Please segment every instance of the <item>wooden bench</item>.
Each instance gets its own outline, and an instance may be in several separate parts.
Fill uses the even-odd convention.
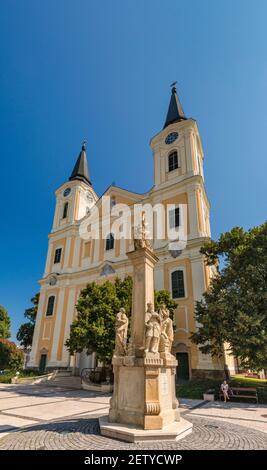
[[[233,398],[248,398],[255,399],[257,404],[258,402],[257,388],[247,388],[233,387],[229,387],[229,391],[228,393],[230,401],[232,397]],[[223,393],[220,389],[220,391],[219,395],[222,400],[223,397]]]

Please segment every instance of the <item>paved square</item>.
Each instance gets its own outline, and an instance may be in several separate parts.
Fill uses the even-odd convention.
[[[0,449],[89,449],[93,450],[112,449],[161,449],[193,449],[248,449],[252,450],[267,449],[267,406],[261,405],[234,403],[206,402],[195,400],[180,399],[180,410],[184,417],[194,425],[192,434],[177,442],[160,442],[131,444],[103,437],[99,434],[98,416],[108,413],[110,395],[78,390],[74,390],[57,387],[10,385],[0,384]]]

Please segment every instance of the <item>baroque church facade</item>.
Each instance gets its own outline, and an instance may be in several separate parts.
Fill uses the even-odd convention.
[[[190,341],[189,336],[197,327],[194,315],[195,302],[201,299],[203,292],[207,289],[212,273],[211,268],[206,266],[199,250],[203,243],[210,238],[210,225],[209,218],[210,206],[205,190],[203,168],[204,155],[197,123],[194,119],[185,116],[174,85],[173,87],[164,128],[150,140],[154,163],[154,183],[152,189],[142,195],[111,185],[103,195],[110,196],[112,205],[125,204],[131,208],[136,204],[171,204],[175,206],[173,225],[179,225],[179,206],[187,207],[187,243],[184,249],[176,256],[169,250],[167,240],[153,240],[154,252],[159,259],[154,272],[154,286],[156,290],[167,289],[178,304],[174,318],[176,328],[173,346],[173,353],[179,361],[177,376],[184,379],[195,377],[221,375],[223,368],[223,361],[201,353],[197,346]],[[83,145],[70,178],[56,192],[56,206],[53,224],[49,239],[45,270],[41,282],[40,297],[29,367],[38,368],[42,371],[63,368],[74,368],[77,372],[85,367],[95,367],[95,355],[77,354],[71,357],[65,346],[70,330],[70,326],[76,315],[75,307],[81,290],[89,283],[93,281],[100,283],[107,280],[113,281],[117,275],[122,278],[132,274],[132,267],[126,253],[133,249],[133,242],[129,239],[117,239],[111,234],[106,240],[102,238],[85,240],[80,236],[80,226],[87,214],[94,205],[101,205],[102,196],[98,197],[93,187],[89,172],[85,145]]]

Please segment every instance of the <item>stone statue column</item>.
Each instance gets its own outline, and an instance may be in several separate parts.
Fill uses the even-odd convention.
[[[133,266],[133,301],[131,319],[131,337],[126,349],[125,343],[128,321],[122,309],[117,315],[116,330],[116,346],[112,361],[114,373],[114,388],[108,417],[100,418],[100,427],[102,435],[119,438],[135,442],[135,440],[162,439],[164,435],[175,439],[191,432],[192,424],[180,419],[175,390],[175,375],[177,364],[175,357],[170,354],[173,337],[172,321],[169,317],[169,312],[163,303],[159,312],[155,312],[153,303],[154,297],[154,267],[158,259],[154,253],[147,236],[144,219],[134,240],[135,251],[126,253]]]

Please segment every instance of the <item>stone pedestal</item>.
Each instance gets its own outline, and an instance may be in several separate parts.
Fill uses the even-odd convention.
[[[141,358],[119,357],[113,359],[114,375],[114,387],[113,396],[110,404],[109,421],[127,424],[133,424],[147,430],[159,430],[171,423],[179,420],[179,412],[177,408],[178,403],[175,394],[175,368],[177,364],[176,360],[172,357],[168,358],[160,358],[159,354],[155,358],[155,354],[147,353],[145,357]]]
[[[117,423],[110,423],[107,416],[103,416],[99,418],[99,422],[102,436],[113,438],[133,443],[138,442],[149,441],[154,443],[156,441],[167,441],[174,440],[176,441],[182,439],[192,432],[192,423],[189,422],[181,418],[179,422],[174,422],[160,430],[145,430],[140,427],[133,425]]]

